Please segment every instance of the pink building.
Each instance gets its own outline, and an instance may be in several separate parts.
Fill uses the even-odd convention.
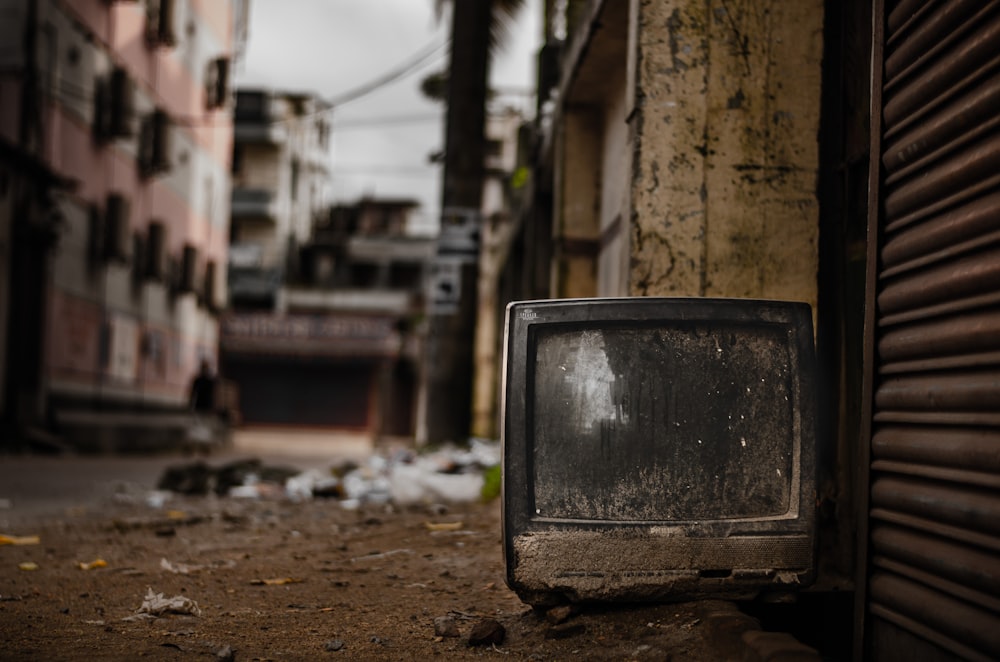
[[[247,0],[6,0],[0,4],[0,218],[0,321],[3,418],[14,429],[56,432],[67,441],[139,439],[144,435],[114,435],[113,428],[154,428],[186,408],[190,382],[202,359],[217,363],[218,313],[224,305],[229,217],[230,165],[233,131],[228,81],[246,34]],[[30,239],[29,227],[45,239]]]

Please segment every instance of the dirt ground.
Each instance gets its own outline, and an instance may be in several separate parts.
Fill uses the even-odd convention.
[[[38,544],[0,545],[0,659],[7,660],[304,660],[327,659],[376,660],[448,659],[617,660],[674,660],[743,659],[740,633],[756,628],[754,621],[723,602],[587,609],[575,614],[534,612],[504,586],[500,539],[500,507],[497,501],[451,507],[394,509],[383,506],[346,510],[335,500],[322,499],[296,504],[281,499],[253,501],[210,496],[173,499],[159,511],[144,504],[111,503],[19,525],[7,535],[38,536]],[[476,626],[491,619],[503,626],[492,641],[470,646],[470,635]],[[150,592],[173,602],[179,613],[139,614]]]

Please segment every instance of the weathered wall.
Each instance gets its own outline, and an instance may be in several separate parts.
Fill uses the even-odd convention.
[[[553,287],[555,297],[587,297],[596,295],[596,270],[594,260],[600,229],[599,211],[602,174],[599,167],[602,130],[601,125],[602,118],[598,109],[591,105],[566,110],[557,148],[561,153],[556,172],[556,194],[557,226],[554,234],[558,237],[557,256],[554,262]]]
[[[627,234],[623,229],[629,214],[628,185],[629,133],[626,119],[625,77],[621,76],[612,87],[604,111],[602,134],[602,149],[600,203],[600,254],[598,258],[598,275],[597,296],[622,296],[627,294]]]
[[[818,210],[816,197],[823,7],[821,0],[673,0],[638,0],[635,38],[635,111],[631,119],[636,142],[633,160],[630,294],[753,297],[800,300],[816,305]]]

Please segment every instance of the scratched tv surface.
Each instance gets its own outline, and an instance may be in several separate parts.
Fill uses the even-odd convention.
[[[536,516],[544,518],[608,521],[687,521],[779,517],[793,509],[799,478],[796,465],[794,377],[786,328],[776,324],[730,325],[678,321],[671,325],[604,325],[599,328],[542,328],[538,331],[536,361],[529,402],[533,412],[532,487]]]

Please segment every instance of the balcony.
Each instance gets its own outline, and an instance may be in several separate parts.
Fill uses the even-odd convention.
[[[264,122],[244,122],[238,121],[234,126],[234,139],[237,144],[279,145],[284,144],[288,139],[288,131],[284,123]]]
[[[274,301],[282,284],[282,270],[277,267],[266,268],[262,267],[239,267],[230,265],[228,272],[228,287],[230,300],[234,302],[247,301]]]
[[[272,192],[264,189],[235,188],[232,193],[230,214],[233,219],[262,219],[275,221],[277,217],[277,206]]]
[[[288,287],[284,293],[284,302],[289,311],[309,311],[365,313],[398,316],[402,316],[412,313],[418,306],[418,297],[412,292],[404,290],[378,289],[321,289],[302,287]]]

